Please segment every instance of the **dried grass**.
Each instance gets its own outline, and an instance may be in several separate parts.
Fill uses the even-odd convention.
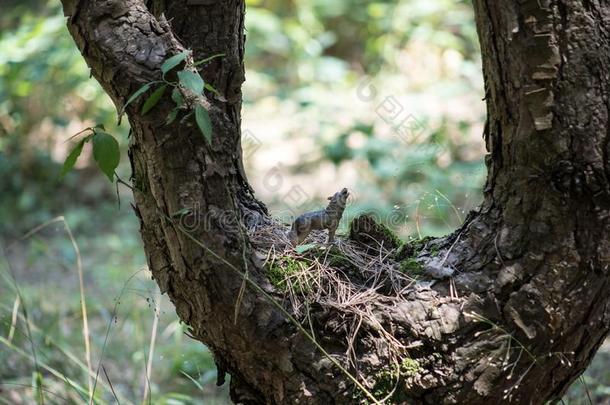
[[[266,258],[265,267],[269,269],[279,265],[284,272],[280,290],[284,291],[288,308],[294,316],[315,334],[312,322],[312,308],[316,308],[313,317],[322,314],[328,318],[332,318],[332,322],[326,322],[327,327],[331,326],[345,334],[346,357],[350,365],[358,372],[358,343],[370,337],[377,341],[381,338],[384,344],[377,346],[378,356],[396,362],[406,355],[406,347],[384,328],[376,315],[386,306],[390,312],[397,300],[402,299],[404,294],[413,289],[416,279],[400,271],[400,265],[393,258],[395,252],[387,249],[381,244],[364,245],[347,239],[336,238],[335,243],[331,245],[326,244],[327,233],[323,231],[313,231],[301,247],[310,249],[299,253],[286,236],[287,229],[282,223],[272,222],[250,232],[250,239],[255,249]]]

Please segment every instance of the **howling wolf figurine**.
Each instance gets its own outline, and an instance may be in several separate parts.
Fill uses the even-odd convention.
[[[349,194],[348,189],[344,188],[327,199],[330,201],[326,209],[305,213],[296,218],[291,229],[288,233],[288,237],[294,246],[302,243],[312,230],[319,230],[328,229],[328,243],[333,243],[335,233],[344,211]]]

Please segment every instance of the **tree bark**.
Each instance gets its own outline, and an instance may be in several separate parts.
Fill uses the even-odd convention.
[[[473,1],[482,51],[488,115],[485,133],[488,172],[484,203],[453,234],[425,245],[418,258],[432,263],[437,252],[444,265],[456,270],[453,277],[426,288],[414,288],[403,296],[381,295],[367,306],[369,313],[353,348],[358,367],[349,370],[374,392],[395,359],[387,349],[387,330],[418,366],[398,380],[390,402],[415,404],[512,402],[537,404],[560,397],[575,378],[583,372],[609,330],[610,188],[610,5],[607,1],[523,0],[516,2]],[[275,290],[267,280],[248,238],[248,229],[269,221],[265,206],[254,198],[241,163],[240,132],[241,85],[244,79],[244,1],[189,0],[142,2],[138,0],[63,0],[68,27],[93,74],[118,107],[144,83],[161,78],[160,65],[167,58],[189,47],[197,60],[220,52],[226,55],[204,66],[202,73],[224,96],[205,93],[215,133],[209,146],[191,122],[163,123],[173,105],[168,93],[151,114],[141,115],[137,103],[126,108],[133,133],[129,152],[132,164],[135,204],[150,269],[161,290],[170,297],[181,320],[191,327],[191,334],[211,348],[220,370],[230,372],[232,400],[243,403],[356,403],[366,397],[283,314],[255,289],[242,290],[243,279],[234,269],[248,273],[249,278],[273,295]],[[325,308],[312,307],[311,314],[321,345],[347,368],[345,319]],[[171,218],[186,207],[193,210],[188,235]],[[203,250],[190,236],[207,246]]]

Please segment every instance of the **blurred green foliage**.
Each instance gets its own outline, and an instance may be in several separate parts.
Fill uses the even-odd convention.
[[[65,27],[65,20],[57,3],[26,2],[14,4],[0,19],[3,30],[0,36],[0,175],[4,179],[0,184],[0,234],[14,236],[68,210],[80,210],[86,205],[87,214],[81,215],[91,217],[91,207],[102,201],[111,201],[114,191],[91,177],[98,176],[91,170],[82,171],[80,178],[69,176],[62,183],[59,178],[63,156],[69,145],[64,143],[70,135],[82,129],[92,122],[105,124],[114,127],[115,112],[108,98],[94,81],[89,79],[89,70],[77,50]],[[126,127],[114,131],[126,135]]]
[[[285,163],[288,173],[311,179],[321,178],[338,189],[347,181],[354,197],[347,211],[346,220],[363,211],[374,213],[403,236],[442,235],[455,228],[469,210],[477,205],[481,197],[480,190],[484,177],[480,133],[483,119],[482,84],[478,46],[470,1],[375,1],[353,0],[342,2],[307,1],[289,2],[248,0],[246,54],[248,71],[245,92],[246,126],[249,122],[247,112],[268,103],[276,110],[286,111],[288,129],[276,138],[269,135],[267,128],[252,130],[265,145],[312,140],[313,147],[302,146],[295,161]],[[256,188],[275,213],[300,211],[325,204],[323,191],[312,189],[316,182],[288,179],[302,185],[311,199],[307,204],[286,203],[287,192],[266,192],[264,184]],[[401,136],[397,128],[406,114],[423,127],[423,133]],[[452,97],[459,103],[478,101],[467,116],[450,106],[438,107],[435,102]],[[285,155],[279,147],[275,154],[252,156],[251,171],[269,173],[272,169],[264,166],[271,156]],[[393,107],[406,109],[402,115],[390,123],[376,111],[395,100]],[[363,86],[377,95],[369,100],[362,97]],[[357,171],[356,182],[340,172]],[[329,162],[335,166],[334,170],[320,171]],[[257,115],[272,116],[264,111]],[[368,76],[370,83],[362,86]]]
[[[478,45],[469,1],[442,0],[430,1],[385,1],[351,0],[339,2],[330,2],[322,0],[300,1],[262,0],[248,0],[247,13],[249,68],[264,76],[267,81],[286,87],[307,87],[313,82],[335,82],[348,73],[356,74],[360,73],[377,74],[383,64],[392,64],[407,42],[414,39],[422,40],[430,45],[456,49],[464,54],[467,59],[477,59]]]
[[[371,211],[404,236],[440,235],[454,229],[479,201],[485,172],[482,163],[481,131],[484,112],[479,50],[470,2],[457,0],[348,0],[340,2],[317,0],[247,0],[247,79],[244,91],[244,123],[264,146],[247,158],[250,176],[272,211],[285,209],[283,194],[265,189],[263,180],[276,160],[289,155],[283,174],[287,183],[304,185],[314,206],[322,204],[327,190],[316,190],[323,185],[340,188],[336,183],[345,181],[354,195],[346,212],[350,217],[361,211]],[[59,215],[65,215],[82,253],[94,364],[99,360],[103,346],[105,371],[124,403],[137,403],[143,398],[144,376],[154,316],[160,316],[149,393],[154,404],[227,403],[227,390],[214,388],[216,373],[210,352],[185,336],[169,302],[163,301],[158,315],[156,286],[147,273],[135,215],[129,210],[130,190],[112,188],[96,168],[87,146],[74,171],[58,181],[61,165],[72,145],[66,139],[86,127],[101,123],[118,138],[125,152],[128,127],[116,127],[116,108],[93,79],[66,30],[64,18],[56,1],[10,0],[0,4],[0,243],[3,257],[0,267],[0,338],[7,339],[15,325],[10,345],[0,342],[0,403],[33,403],[33,347],[39,361],[86,388],[81,318],[74,249],[61,224],[55,223],[30,238],[14,243],[21,234]],[[607,350],[600,352],[584,379],[595,403],[608,399]],[[42,369],[42,384],[46,389],[77,400],[82,394],[67,382]],[[398,106],[422,129],[401,136],[399,123],[381,115]],[[114,402],[105,375],[100,375],[99,403]],[[577,382],[565,402],[580,403],[586,397],[584,384]],[[23,313],[14,318],[18,285],[23,298],[17,307]],[[125,158],[118,171],[122,178],[130,177]],[[28,334],[23,314],[25,307],[32,333]],[[363,91],[376,93],[368,99]],[[106,330],[111,332],[105,347]]]

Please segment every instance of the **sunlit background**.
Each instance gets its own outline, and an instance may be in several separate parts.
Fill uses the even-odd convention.
[[[166,298],[160,296],[148,272],[128,189],[111,184],[98,170],[86,145],[74,171],[59,179],[60,168],[71,147],[70,136],[87,127],[101,123],[122,142],[123,154],[118,173],[126,181],[131,173],[126,157],[128,125],[116,126],[116,110],[90,73],[67,32],[58,1],[4,0],[0,4],[0,364],[0,404],[49,403],[84,403],[91,382],[95,382],[97,403],[210,404],[228,404],[228,387],[217,388],[214,361],[204,346],[189,340]],[[287,223],[297,214],[323,206],[327,196],[347,186],[352,194],[346,218],[369,211],[406,239],[442,235],[454,229],[481,200],[484,176],[482,135],[485,111],[480,55],[470,1],[449,0],[371,1],[366,0],[247,0],[247,42],[242,133],[245,163],[250,182],[273,214]],[[564,402],[589,403],[587,391],[593,403],[610,403],[610,355],[604,346],[583,379],[576,382]],[[91,361],[87,362],[78,269],[82,270]]]

